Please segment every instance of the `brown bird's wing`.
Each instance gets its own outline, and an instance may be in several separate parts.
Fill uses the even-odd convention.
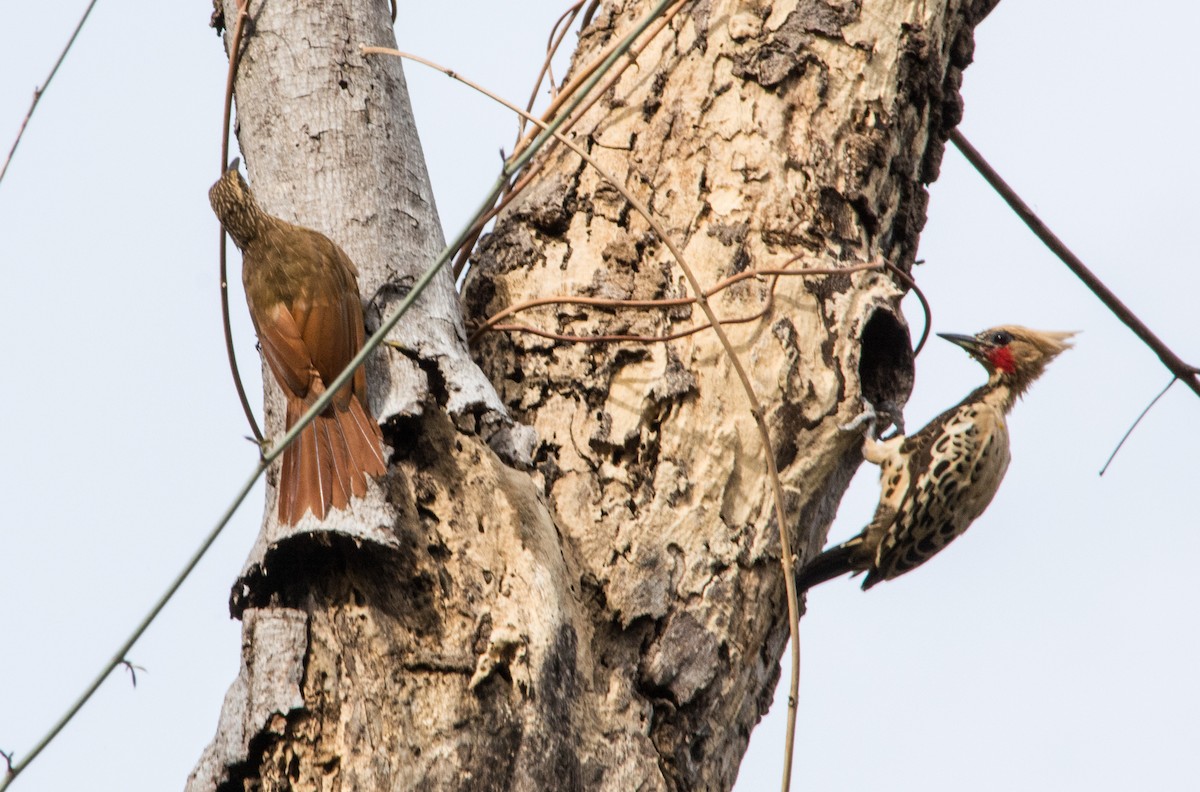
[[[362,347],[364,336],[362,311],[354,267],[342,250],[326,237],[306,229],[298,229],[306,239],[309,257],[316,251],[315,265],[306,278],[304,291],[292,297],[291,311],[301,340],[323,385],[331,383]],[[341,391],[335,400],[336,407],[344,410],[352,392],[366,402],[365,371],[360,367],[348,386]]]
[[[282,303],[251,311],[263,354],[271,370],[287,395],[292,398],[307,399],[315,378],[320,377],[301,329],[290,308]]]
[[[365,342],[365,330],[363,309],[357,282],[358,274],[356,267],[340,247],[332,244],[337,275],[347,286],[343,293],[343,305],[345,320],[349,325],[348,329],[351,335],[351,358],[361,350]],[[366,383],[365,364],[357,369],[351,382],[353,393],[365,408],[369,404]]]
[[[247,296],[261,295],[264,302],[274,297],[277,303],[251,306],[263,353],[287,397],[286,425],[290,428],[359,351],[364,339],[361,305],[353,265],[337,245],[316,232],[292,226],[287,234],[273,235],[271,255],[292,263],[284,290],[260,272]],[[345,509],[351,498],[367,492],[367,478],[385,473],[381,431],[367,408],[365,373],[361,367],[333,399],[330,408],[317,417],[284,453],[279,488],[279,517],[285,524],[293,524],[309,511],[324,520],[330,508]]]

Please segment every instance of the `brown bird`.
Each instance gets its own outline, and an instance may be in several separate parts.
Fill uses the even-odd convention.
[[[286,398],[286,427],[291,428],[363,346],[365,331],[355,266],[341,248],[324,235],[264,213],[239,172],[237,158],[209,191],[210,202],[222,225],[243,254],[243,284],[262,353]],[[309,511],[323,520],[332,508],[344,509],[353,497],[366,495],[368,477],[380,476],[386,471],[380,427],[369,411],[364,367],[360,367],[329,404],[284,452],[278,491],[278,515],[283,524],[293,525]]]
[[[873,521],[858,535],[821,553],[802,567],[796,578],[799,591],[843,574],[867,572],[862,589],[896,577],[924,563],[962,533],[983,513],[1000,486],[1010,460],[1009,441],[1005,418],[1015,402],[1042,373],[1049,362],[1068,347],[1072,333],[1038,331],[1005,325],[972,336],[941,334],[943,338],[962,347],[988,371],[988,382],[933,420],[916,435],[877,440],[871,428],[864,442],[863,457],[881,467],[882,494]]]

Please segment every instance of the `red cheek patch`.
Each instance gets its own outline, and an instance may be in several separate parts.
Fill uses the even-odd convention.
[[[993,349],[988,352],[988,359],[992,366],[997,369],[1006,373],[1011,374],[1015,372],[1015,365],[1012,352],[1009,347],[1005,346]]]

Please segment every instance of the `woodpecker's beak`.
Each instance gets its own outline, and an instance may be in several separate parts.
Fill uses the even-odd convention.
[[[938,333],[938,336],[959,346],[964,349],[973,356],[981,356],[982,352],[982,345],[979,340],[972,336],[958,334]]]

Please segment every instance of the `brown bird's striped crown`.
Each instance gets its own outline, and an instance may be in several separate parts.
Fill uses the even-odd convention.
[[[238,170],[239,159],[234,159],[220,179],[211,186],[209,193],[210,203],[219,220],[239,248],[244,251],[248,244],[258,236],[273,219],[262,210],[246,182]]]

